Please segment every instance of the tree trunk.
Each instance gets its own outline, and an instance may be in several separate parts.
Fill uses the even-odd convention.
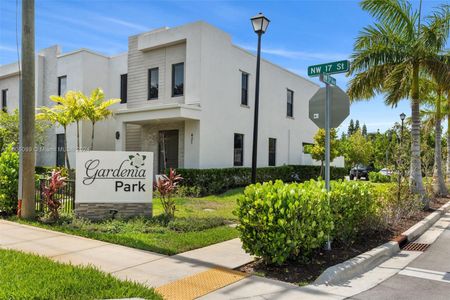
[[[321,165],[319,178],[320,176],[322,179],[323,174],[324,164],[323,160],[321,160]]]
[[[66,166],[70,172],[71,169],[69,159],[68,153],[67,140],[67,135],[66,126],[64,126],[64,153],[66,162]]]
[[[447,136],[447,155],[446,164],[447,162],[446,171],[446,179],[447,183],[450,183],[450,91],[447,91]]]
[[[435,151],[434,156],[433,179],[433,191],[436,196],[442,197],[447,195],[447,190],[445,185],[442,167],[441,137],[442,134],[441,129],[441,93],[438,93],[437,101],[436,105],[435,135]]]
[[[80,150],[80,146],[79,133],[79,121],[76,122],[77,130],[77,150]]]
[[[413,70],[412,89],[412,102],[411,106],[412,110],[411,119],[412,119],[411,134],[411,153],[410,176],[410,186],[411,192],[420,195],[425,209],[429,208],[429,201],[428,197],[426,197],[422,179],[421,160],[420,133],[420,110],[419,87],[419,67],[415,65]]]
[[[92,152],[94,145],[94,132],[95,122],[92,122],[91,138],[91,144],[90,149]]]

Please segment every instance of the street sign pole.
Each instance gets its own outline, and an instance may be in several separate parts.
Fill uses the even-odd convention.
[[[327,193],[327,199],[329,208],[330,206],[330,199],[329,195],[330,189],[330,99],[331,93],[330,88],[330,84],[326,83],[326,90],[325,113],[325,185]],[[326,250],[331,250],[331,243],[329,233],[327,239]]]

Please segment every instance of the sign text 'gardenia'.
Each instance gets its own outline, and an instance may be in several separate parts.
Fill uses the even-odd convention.
[[[145,186],[145,180],[147,177],[145,165],[146,155],[141,155],[138,153],[135,155],[129,155],[127,159],[122,160],[120,164],[116,168],[106,167],[107,168],[102,167],[102,161],[100,158],[90,159],[85,162],[85,175],[82,181],[84,185],[90,185],[99,180],[113,180],[114,184],[115,192],[121,191],[128,192],[146,192]],[[129,180],[135,181],[133,183],[126,182]]]

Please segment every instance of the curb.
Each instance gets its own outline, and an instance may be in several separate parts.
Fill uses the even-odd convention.
[[[314,282],[315,285],[319,285],[323,284],[330,285],[341,283],[350,279],[358,275],[366,272],[390,258],[400,251],[399,241],[403,245],[404,243],[412,241],[421,235],[440,219],[450,207],[450,201],[417,223],[400,235],[406,237],[402,242],[401,239],[395,241],[391,241],[384,244],[339,264],[327,268]]]

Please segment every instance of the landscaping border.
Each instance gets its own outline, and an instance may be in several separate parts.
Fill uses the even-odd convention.
[[[328,268],[314,281],[315,285],[325,284],[330,285],[341,283],[367,271],[382,263],[396,254],[400,251],[400,246],[407,242],[413,241],[427,230],[445,214],[450,209],[450,201],[411,227],[400,235],[401,238],[395,241],[391,241],[370,250],[346,261]]]

